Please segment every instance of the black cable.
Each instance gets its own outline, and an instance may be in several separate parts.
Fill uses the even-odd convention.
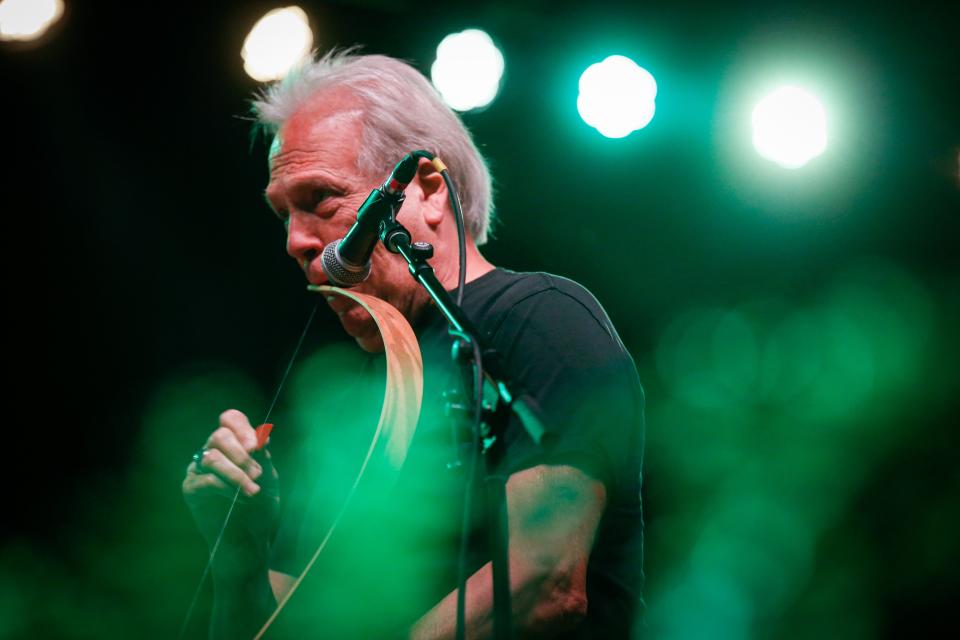
[[[472,341],[475,375],[474,384],[476,395],[474,411],[474,439],[463,504],[462,525],[458,564],[456,631],[456,640],[465,640],[466,565],[473,496],[481,442],[480,438],[481,428],[483,392],[483,377],[482,358],[479,345]],[[444,163],[433,154],[424,150],[410,152],[411,156],[429,159],[440,173],[446,185],[457,228],[458,237],[459,267],[456,304],[462,307],[466,273],[466,252],[465,225],[458,192]]]
[[[423,150],[417,150],[410,153],[411,156],[430,160],[439,171],[446,184],[449,198],[454,214],[458,235],[459,269],[456,302],[458,306],[462,305],[466,271],[466,255],[465,224],[458,192],[452,180],[449,176],[449,172],[444,163],[431,152]]]
[[[465,284],[466,266],[466,256],[465,225],[458,193],[453,183],[452,179],[449,178],[448,171],[444,170],[441,174],[445,181],[450,195],[450,200],[454,211],[457,224],[459,256],[459,270],[457,294],[457,301],[458,307],[462,305],[463,292]]]

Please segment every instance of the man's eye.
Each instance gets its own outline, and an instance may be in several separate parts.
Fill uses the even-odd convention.
[[[327,191],[318,189],[313,192],[312,197],[312,204],[314,208],[322,203],[332,195]]]

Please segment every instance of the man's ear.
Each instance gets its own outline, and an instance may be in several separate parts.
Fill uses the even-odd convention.
[[[437,227],[443,219],[447,212],[448,192],[443,177],[430,161],[420,157],[417,170],[416,179],[423,194],[424,202],[423,213],[424,221],[432,228]]]

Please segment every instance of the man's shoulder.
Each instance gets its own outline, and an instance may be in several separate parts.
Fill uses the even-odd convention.
[[[502,293],[520,297],[545,291],[556,290],[573,295],[586,295],[592,297],[589,291],[581,284],[571,279],[558,275],[540,271],[515,271],[501,267],[497,267],[475,281],[479,284],[485,284],[487,289],[498,290]]]
[[[505,310],[539,296],[549,296],[570,299],[579,303],[596,315],[601,315],[606,320],[606,314],[598,301],[592,293],[580,283],[565,277],[545,272],[518,272],[499,267],[478,279],[475,293],[477,298],[486,302],[486,306],[489,310],[495,305],[500,310]]]
[[[545,272],[519,272],[498,268],[488,274],[476,292],[478,296],[477,315],[498,325],[507,319],[512,314],[522,314],[527,321],[539,319],[549,322],[561,322],[567,325],[585,324],[594,325],[619,343],[619,339],[607,313],[595,296],[583,285],[569,278]]]

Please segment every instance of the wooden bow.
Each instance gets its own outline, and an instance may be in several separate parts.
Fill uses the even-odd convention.
[[[383,403],[377,426],[357,477],[350,489],[344,502],[323,539],[304,569],[278,604],[276,609],[257,634],[255,640],[262,638],[284,608],[320,555],[346,512],[369,467],[376,466],[378,478],[385,474],[395,480],[403,466],[419,418],[423,392],[423,364],[419,345],[412,329],[402,314],[390,304],[378,298],[330,286],[311,286],[307,289],[323,294],[345,297],[361,305],[373,318],[383,340],[386,362],[386,380]]]

